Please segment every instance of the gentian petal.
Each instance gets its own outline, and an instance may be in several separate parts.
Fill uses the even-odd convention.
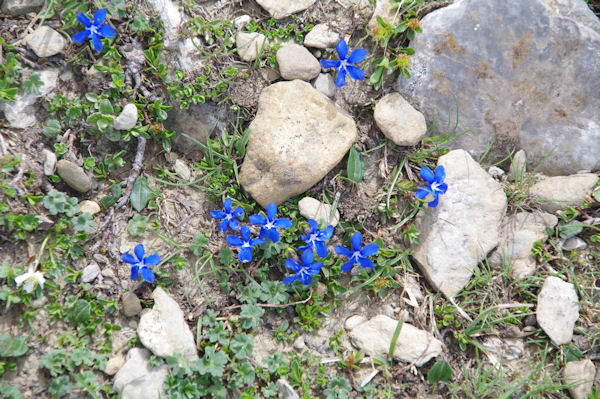
[[[289,228],[292,226],[292,221],[286,218],[281,218],[274,221],[274,224],[276,227],[284,229]]]
[[[138,261],[143,261],[145,250],[143,244],[138,244],[134,249],[135,256],[137,257]]]
[[[317,255],[321,258],[325,258],[328,254],[328,252],[327,248],[322,242],[318,241],[316,242],[315,243],[315,247]]]
[[[318,229],[318,222],[317,222],[313,219],[308,219],[307,222],[310,227],[312,232],[313,232]]]
[[[303,252],[303,251],[313,249],[312,245],[310,245],[306,244],[308,245],[304,245],[297,248],[298,251]]]
[[[141,270],[140,275],[141,273],[141,278],[145,281],[149,283],[153,283],[155,277],[154,273],[150,269],[146,267],[142,267]]]
[[[352,250],[355,251],[359,251],[362,244],[362,236],[360,232],[355,232],[351,238]]]
[[[94,12],[93,17],[94,25],[99,26],[103,24],[106,18],[107,13],[106,9],[99,9]]]
[[[123,253],[122,256],[122,261],[126,263],[133,264],[135,264],[139,262],[132,254],[128,253]]]
[[[229,221],[225,219],[224,219],[220,222],[219,227],[219,231],[222,232],[226,232],[228,229],[229,225]]]
[[[250,229],[246,226],[245,225],[241,227],[240,232],[241,236],[244,241],[249,241],[250,239]]]
[[[255,246],[263,244],[265,241],[263,239],[257,238],[255,239],[253,239],[250,241],[250,245],[254,247]]]
[[[431,193],[430,191],[425,188],[420,188],[416,191],[415,196],[420,199],[424,199],[425,197]]]
[[[303,285],[309,285],[312,281],[312,275],[306,274],[302,274],[300,278],[300,281],[301,279]]]
[[[87,28],[91,27],[92,23],[88,17],[84,14],[80,12],[78,12],[75,18]]]
[[[237,236],[229,235],[226,238],[227,243],[233,246],[237,246],[239,247],[243,245],[243,242],[241,238]]]
[[[445,194],[448,188],[448,185],[445,183],[441,183],[437,188],[437,192],[440,194]]]
[[[116,35],[116,30],[110,25],[106,24],[101,26],[98,30],[99,35],[105,38],[114,38]]]
[[[374,255],[379,251],[380,247],[376,244],[372,243],[367,245],[360,251],[361,255],[365,257],[369,257]]]
[[[72,38],[73,42],[79,44],[80,44],[87,40],[90,36],[90,31],[88,30],[84,30],[73,35]]]
[[[362,257],[358,259],[360,264],[362,268],[373,268],[374,266],[374,264],[372,260],[367,258]]]
[[[224,202],[223,206],[224,208],[225,213],[231,213],[232,201],[230,198],[227,198]]]
[[[250,248],[242,248],[239,253],[238,255],[238,259],[243,263],[249,263],[252,259],[252,253]]]
[[[266,212],[267,218],[269,221],[273,221],[275,218],[277,211],[277,206],[275,203],[271,203],[267,205]]]
[[[279,241],[280,237],[280,236],[279,232],[275,229],[269,229],[267,233],[266,234],[267,238],[271,240],[274,243]]]
[[[147,266],[154,266],[160,263],[161,258],[160,257],[158,254],[152,254],[150,255],[144,259],[144,265]]]
[[[329,225],[321,232],[320,236],[322,240],[326,240],[330,238],[331,238],[332,234],[333,234],[334,230],[333,226]]]
[[[229,222],[229,227],[234,230],[238,230],[239,228],[239,221],[235,219],[230,219]]]
[[[344,272],[350,272],[354,264],[355,263],[351,261],[346,263],[341,266],[341,271]]]
[[[445,169],[443,165],[440,165],[435,168],[435,175],[434,173],[435,180],[436,182],[441,183],[445,180],[446,176]]]
[[[345,85],[345,79],[346,73],[347,73],[345,69],[340,69],[342,70],[339,70],[337,75],[336,78],[336,86],[339,90],[340,89]]]
[[[363,70],[358,67],[350,65],[349,64],[346,68],[351,77],[355,80],[359,80],[360,81],[364,80],[365,74]]]
[[[358,48],[353,50],[347,60],[349,64],[359,63],[360,62],[364,60],[367,54],[368,53],[366,49],[360,48]]]
[[[241,207],[237,207],[232,213],[233,217],[237,218],[241,218],[243,214],[243,208]]]
[[[299,271],[301,267],[300,266],[296,261],[290,258],[288,258],[285,260],[285,264],[286,268],[292,271],[297,272]]]
[[[131,280],[135,280],[138,278],[139,272],[139,266],[135,265],[133,267],[132,265],[130,278]]]
[[[323,266],[323,263],[321,262],[314,262],[310,267],[308,271],[309,274],[313,275],[318,274]]]
[[[314,255],[312,250],[307,250],[301,253],[301,259],[304,266],[308,266],[312,264],[314,261]]]
[[[95,50],[95,51],[99,52],[102,50],[103,46],[99,35],[97,34],[92,33],[91,36],[93,46]]]
[[[333,247],[335,251],[338,255],[343,255],[349,257],[351,256],[353,252],[343,246],[337,245]]]
[[[340,61],[331,60],[325,59],[321,59],[320,62],[321,67],[325,69],[334,68],[338,68],[340,64]]]
[[[420,170],[420,174],[421,178],[431,184],[435,179],[434,174],[428,167],[424,166],[422,166]]]
[[[267,223],[267,221],[265,217],[257,214],[258,215],[253,215],[249,216],[249,220],[252,224],[257,225],[263,225]]]
[[[292,275],[284,278],[282,282],[286,285],[289,285],[293,283],[298,277],[297,275]]]
[[[211,217],[212,217],[216,220],[220,220],[225,218],[226,216],[226,215],[223,211],[219,210],[214,210],[210,212]]]
[[[340,60],[346,59],[346,57],[348,53],[348,48],[346,43],[344,39],[342,38],[341,38],[336,45],[336,50],[338,54]]]
[[[434,199],[430,202],[428,203],[428,207],[436,207],[438,205],[439,199],[439,195],[435,194],[434,197]]]

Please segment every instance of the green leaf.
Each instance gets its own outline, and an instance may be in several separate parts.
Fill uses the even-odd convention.
[[[78,199],[75,197],[66,197],[65,195],[66,201],[65,199],[64,212],[68,217],[72,217],[81,210],[78,204]]]
[[[349,179],[354,183],[358,183],[362,180],[364,172],[364,162],[359,152],[353,147],[352,147],[349,154],[347,166],[347,174]]]
[[[221,350],[215,353],[214,348],[210,347],[205,347],[205,353],[202,359],[199,360],[198,367],[198,372],[203,375],[208,374],[214,377],[218,378],[222,377],[228,360],[227,355]]]
[[[222,248],[218,253],[219,259],[221,264],[227,266],[231,264],[233,260],[233,254],[230,248]]]
[[[241,360],[245,359],[251,356],[252,352],[253,340],[253,336],[246,334],[238,334],[234,336],[234,337],[229,346],[237,360]]]
[[[83,299],[78,299],[75,303],[71,309],[67,312],[66,316],[75,326],[84,324],[90,316],[91,310],[91,306],[89,302]]]
[[[89,234],[93,232],[95,226],[92,215],[88,211],[82,214],[72,218],[71,220],[73,227],[75,231],[81,231]]]
[[[453,373],[453,371],[451,367],[446,360],[440,359],[435,363],[429,371],[427,375],[427,380],[432,384],[436,384],[440,381],[447,382],[449,381]]]
[[[390,345],[388,352],[388,360],[392,360],[396,345],[403,326],[404,320],[403,318],[400,318],[397,324],[391,340]]]
[[[104,99],[100,102],[99,107],[99,111],[103,114],[108,115],[112,115],[114,111],[112,105],[108,99]]]
[[[581,222],[577,221],[572,221],[570,222],[559,226],[558,228],[560,237],[566,239],[573,237],[577,235],[583,231],[583,225]]]
[[[144,236],[146,229],[147,217],[140,214],[135,214],[130,220],[128,224],[128,231],[130,235],[135,236]]]
[[[43,202],[44,207],[49,211],[51,215],[55,215],[60,212],[64,211],[67,198],[64,193],[60,192],[56,190],[52,190],[44,197]]]
[[[142,177],[137,177],[134,183],[132,191],[130,197],[130,201],[132,206],[136,211],[141,212],[146,206],[149,200],[151,191],[148,185],[146,178]]]
[[[14,337],[10,334],[7,333],[0,335],[0,357],[18,357],[23,355],[27,352],[28,348],[25,342],[25,339],[21,337]]]
[[[43,133],[46,137],[50,138],[54,138],[56,137],[61,133],[62,129],[59,121],[55,119],[49,119],[46,121],[46,125],[43,129]]]
[[[25,92],[30,93],[40,93],[40,89],[43,85],[44,87],[44,82],[41,80],[37,74],[32,74],[28,79],[23,81],[22,83],[22,87]]]
[[[263,308],[257,305],[251,304],[243,304],[241,310],[240,317],[242,321],[242,328],[256,330],[262,322],[262,318],[265,312]]]
[[[197,256],[201,255],[205,246],[209,243],[209,240],[204,235],[200,234],[194,238],[190,246],[190,250]]]

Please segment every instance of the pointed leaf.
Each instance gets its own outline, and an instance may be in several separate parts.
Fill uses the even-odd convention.
[[[7,333],[0,335],[0,357],[18,357],[23,355],[27,352],[28,348],[25,342],[25,339],[21,337],[15,337],[10,334]]]
[[[427,375],[427,380],[432,384],[436,384],[440,381],[448,382],[453,374],[453,372],[451,367],[446,360],[441,359],[436,362],[429,371]]]
[[[132,191],[130,197],[130,201],[132,206],[136,211],[141,212],[146,206],[149,200],[150,196],[150,189],[147,182],[146,178],[142,177],[137,177],[134,183]]]
[[[347,166],[347,174],[349,179],[354,183],[358,183],[362,180],[364,172],[364,162],[359,152],[353,147],[352,147],[349,154]]]

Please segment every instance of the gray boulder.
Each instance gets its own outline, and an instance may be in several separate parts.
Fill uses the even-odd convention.
[[[457,124],[456,133],[471,132],[461,135],[451,142],[451,147],[467,149],[477,159],[493,144],[487,158],[488,162],[505,158],[508,150],[524,149],[527,153],[528,167],[532,169],[541,163],[540,172],[549,175],[561,175],[600,168],[600,79],[590,78],[600,76],[600,22],[582,0],[508,0],[500,1],[478,0],[460,0],[451,5],[428,14],[421,22],[423,30],[410,44],[416,51],[409,68],[412,78],[399,77],[398,91],[426,116],[427,121],[439,120],[439,127],[446,126],[450,117],[450,126]]]
[[[555,212],[564,209],[569,206],[578,206],[591,194],[598,179],[598,175],[590,173],[584,173],[566,176],[543,177],[530,187],[529,194],[533,196],[540,205],[542,209],[548,212]]]
[[[317,0],[257,0],[257,3],[263,8],[268,11],[271,16],[276,19],[281,19],[308,8],[314,4]]]
[[[166,392],[163,386],[164,381],[168,373],[167,367],[165,364],[155,367],[151,367],[149,363],[149,358],[150,352],[142,348],[131,348],[128,353],[125,364],[119,369],[114,378],[113,387],[116,391],[121,392],[120,398],[125,399],[140,399],[138,398],[153,399],[166,398]]]
[[[42,8],[44,4],[44,0],[5,0],[0,2],[1,5],[0,10],[1,12],[13,16],[17,16],[24,15],[30,12],[38,11]]]

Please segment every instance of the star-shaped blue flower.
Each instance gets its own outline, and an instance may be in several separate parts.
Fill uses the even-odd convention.
[[[136,280],[140,274],[142,279],[150,284],[154,281],[155,275],[149,267],[157,265],[161,260],[160,256],[156,254],[152,254],[144,258],[145,250],[143,244],[138,244],[134,249],[135,256],[129,253],[122,253],[122,261],[131,265],[131,280]]]
[[[324,243],[327,240],[332,236],[334,230],[333,226],[329,225],[325,229],[321,230],[318,229],[318,224],[314,219],[309,219],[308,223],[312,230],[307,234],[300,237],[307,244],[298,248],[299,251],[304,251],[308,249],[316,250],[317,255],[321,258],[325,258],[328,254],[328,250]]]
[[[223,211],[219,210],[214,210],[210,212],[211,216],[216,220],[222,220],[219,226],[219,232],[226,232],[230,228],[234,230],[238,230],[239,226],[239,221],[235,218],[241,218],[243,214],[243,209],[240,207],[238,207],[232,211],[232,200],[228,197],[224,202],[223,207]]]
[[[100,38],[102,37],[107,38],[111,38],[115,37],[116,33],[115,29],[111,26],[107,24],[103,24],[106,18],[107,11],[104,9],[98,9],[93,16],[93,22],[83,13],[79,12],[76,17],[78,21],[84,25],[85,30],[77,33],[72,36],[72,39],[75,43],[80,44],[90,38],[91,38],[94,49],[98,52],[102,51],[103,45]]]
[[[249,218],[250,222],[255,225],[261,225],[259,236],[261,239],[268,238],[274,243],[279,241],[280,235],[277,229],[280,228],[285,229],[291,227],[292,225],[291,221],[286,218],[275,219],[277,211],[277,205],[271,202],[266,209],[266,217],[259,215],[251,215]]]
[[[341,270],[344,272],[349,272],[355,264],[359,264],[363,268],[373,268],[374,264],[370,257],[376,254],[380,248],[377,244],[369,244],[361,249],[362,241],[362,236],[360,232],[355,232],[351,238],[352,251],[342,246],[335,246],[334,249],[337,254],[347,256],[349,261],[341,266]]]
[[[420,171],[420,175],[422,179],[429,183],[427,186],[419,188],[414,195],[420,199],[424,199],[429,194],[433,194],[434,199],[428,203],[428,207],[436,207],[438,204],[440,194],[444,194],[447,190],[448,186],[444,181],[446,176],[444,167],[440,165],[435,168],[435,173],[425,166],[421,167]]]
[[[302,266],[294,260],[290,258],[286,259],[285,262],[286,268],[294,272],[294,275],[285,277],[283,280],[283,284],[289,285],[296,280],[300,281],[304,285],[309,285],[312,281],[312,276],[318,274],[323,266],[323,262],[314,262],[314,256],[313,251],[310,249],[303,252],[301,256]]]
[[[249,227],[243,225],[240,230],[241,237],[230,235],[226,236],[226,240],[230,245],[239,247],[238,259],[243,263],[249,263],[252,259],[252,248],[257,245],[263,244],[264,240],[259,238],[251,239]]]
[[[365,75],[364,71],[354,65],[364,60],[367,54],[367,50],[362,48],[358,48],[352,51],[349,57],[347,57],[348,53],[348,46],[343,38],[338,41],[336,45],[336,50],[338,54],[338,61],[323,59],[319,62],[324,69],[334,68],[338,71],[336,79],[336,85],[339,90],[344,85],[346,80],[346,74],[349,74],[353,79],[362,81],[364,79]]]

